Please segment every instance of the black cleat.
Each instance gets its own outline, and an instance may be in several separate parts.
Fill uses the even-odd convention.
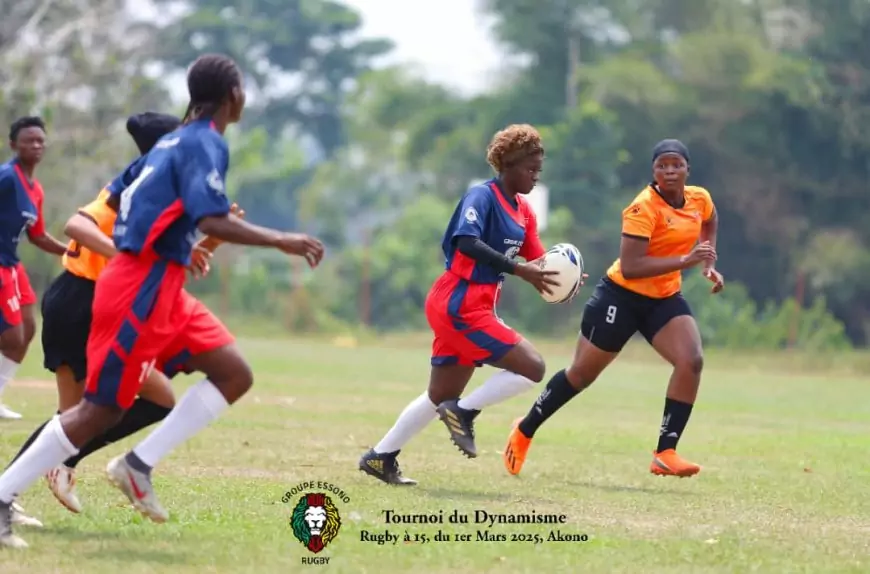
[[[417,485],[417,481],[403,476],[397,461],[397,456],[400,451],[396,451],[391,453],[377,453],[373,448],[362,456],[359,462],[359,470],[368,474],[387,484],[407,486]]]
[[[469,458],[475,458],[477,454],[476,446],[474,440],[474,426],[473,422],[479,411],[466,410],[458,406],[458,400],[449,400],[441,403],[437,408],[440,419],[446,426],[450,433],[451,440],[458,449]]]

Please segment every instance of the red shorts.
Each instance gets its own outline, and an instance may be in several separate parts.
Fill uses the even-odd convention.
[[[36,304],[37,298],[30,283],[29,278],[23,265],[19,262],[13,267],[0,267],[0,301],[2,301],[2,313],[0,313],[0,332],[19,325],[22,323],[21,307]]]
[[[184,290],[181,294],[182,314],[187,317],[185,325],[178,327],[179,331],[173,340],[169,344],[158,359],[156,368],[170,378],[182,372],[189,373],[193,371],[186,364],[194,356],[226,346],[235,342],[235,338],[218,318],[200,301]]]
[[[455,365],[478,366],[497,362],[523,339],[521,335],[503,323],[495,313],[495,304],[500,286],[470,283],[449,272],[437,279],[427,297],[425,308],[427,319],[434,334],[431,361],[432,366]]]
[[[172,368],[170,361],[183,366],[177,358],[185,352],[200,353],[226,344],[229,333],[201,304],[183,290],[186,270],[180,265],[163,261],[147,261],[128,254],[120,254],[111,259],[96,284],[92,312],[93,316],[87,348],[88,366],[85,397],[96,404],[129,408],[137,396],[143,382],[153,368],[159,364]]]

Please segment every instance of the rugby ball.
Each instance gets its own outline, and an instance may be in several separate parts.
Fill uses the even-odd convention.
[[[551,276],[560,284],[556,286],[551,286],[552,294],[541,293],[542,298],[548,303],[556,304],[569,302],[579,292],[584,271],[584,264],[582,256],[577,247],[568,243],[560,243],[550,248],[542,258],[541,265],[543,269],[558,271],[558,275]]]

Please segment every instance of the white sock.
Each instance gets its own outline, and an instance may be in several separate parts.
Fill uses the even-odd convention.
[[[412,438],[424,429],[437,416],[436,407],[428,397],[429,393],[425,392],[409,404],[402,412],[393,426],[374,448],[376,453],[391,453],[399,450]]]
[[[13,380],[17,371],[20,366],[20,364],[4,356],[0,355],[0,395],[8,383]]]
[[[497,373],[488,379],[479,387],[457,403],[460,408],[471,410],[479,410],[504,401],[520,394],[534,387],[535,383],[527,378],[512,372],[504,370]]]
[[[189,389],[167,417],[138,445],[133,449],[133,453],[143,462],[152,468],[175,448],[198,433],[219,417],[229,404],[216,386],[206,378]]]
[[[72,456],[78,454],[78,450],[68,439],[59,420],[59,415],[52,418],[29,448],[0,476],[0,501],[7,503],[11,502],[17,493],[21,492],[46,473]]]

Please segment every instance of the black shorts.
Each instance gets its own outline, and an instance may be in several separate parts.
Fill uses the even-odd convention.
[[[692,314],[689,304],[680,293],[661,299],[650,298],[621,287],[605,276],[598,284],[585,306],[581,326],[581,334],[598,348],[608,352],[619,352],[635,333],[639,332],[650,344],[655,335],[674,317]]]
[[[42,331],[41,335],[44,357],[44,368],[55,373],[58,367],[65,365],[72,369],[77,381],[84,381],[87,374],[87,365],[86,348],[91,325],[95,282],[64,270],[52,283],[44,294],[41,307],[42,319]]]

